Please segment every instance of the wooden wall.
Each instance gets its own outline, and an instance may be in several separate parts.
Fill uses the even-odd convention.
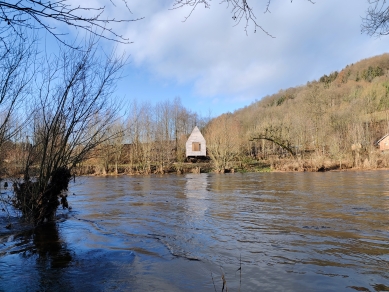
[[[193,130],[186,143],[186,157],[191,156],[206,156],[206,142],[203,136],[197,126],[193,129]],[[200,145],[200,151],[194,151],[196,146],[192,143],[199,143]]]

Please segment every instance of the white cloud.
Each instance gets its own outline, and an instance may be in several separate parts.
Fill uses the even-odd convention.
[[[367,7],[367,1],[343,0],[317,0],[314,5],[306,1],[272,1],[271,13],[263,14],[266,1],[254,2],[262,6],[255,9],[259,24],[276,37],[273,39],[261,32],[253,33],[253,28],[249,26],[249,32],[246,36],[242,25],[234,27],[230,12],[224,5],[214,1],[211,9],[197,8],[186,22],[182,22],[189,13],[188,9],[169,10],[173,1],[162,1],[150,6],[143,1],[138,0],[131,3],[131,9],[137,16],[143,15],[147,18],[137,23],[129,24],[125,33],[135,43],[125,49],[131,53],[134,65],[144,68],[160,79],[173,81],[183,84],[191,84],[194,91],[201,96],[213,97],[221,103],[223,95],[230,100],[252,100],[274,92],[279,89],[301,84],[364,58],[385,52],[387,39],[378,40],[360,34],[361,19]]]

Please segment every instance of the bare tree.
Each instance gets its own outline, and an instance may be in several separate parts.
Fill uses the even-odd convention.
[[[259,140],[266,140],[271,142],[286,150],[287,151],[294,157],[296,156],[295,150],[294,150],[292,145],[287,136],[288,136],[289,129],[283,125],[279,125],[275,126],[272,125],[265,127],[259,133],[251,134],[250,139],[250,141]]]
[[[240,151],[241,142],[240,131],[240,126],[238,121],[230,114],[223,114],[223,115],[211,121],[209,125],[206,127],[205,134],[205,138],[207,142],[207,153],[212,160],[214,164],[215,171],[223,173],[227,169],[231,168],[231,162],[239,155]]]
[[[108,133],[104,133],[104,135],[108,135],[108,139],[103,142],[98,148],[98,159],[102,162],[103,170],[102,169],[103,174],[108,174],[110,170],[110,166],[114,163],[114,171],[117,175],[119,171],[119,161],[122,155],[124,139],[126,130],[123,122],[117,119],[108,129]]]
[[[127,139],[128,145],[127,149],[130,171],[130,172],[135,171],[141,173],[151,173],[151,164],[152,149],[154,146],[154,135],[155,137],[152,113],[152,106],[146,102],[140,104],[136,101],[133,101],[130,106],[127,121]]]
[[[109,128],[116,118],[118,108],[113,103],[111,97],[119,72],[123,65],[123,60],[116,58],[112,55],[104,61],[99,58],[95,44],[91,41],[86,52],[71,50],[62,53],[57,57],[48,60],[36,81],[38,84],[31,133],[33,139],[29,152],[29,157],[25,168],[24,181],[15,185],[15,206],[21,210],[26,220],[38,224],[46,219],[51,221],[59,204],[58,200],[59,196],[64,209],[67,207],[66,195],[62,195],[62,191],[66,190],[71,177],[71,170],[99,145],[109,138]],[[32,175],[36,176],[33,182],[29,179]]]
[[[36,56],[36,53],[34,49],[34,42],[32,39],[31,43],[27,44],[21,39],[14,36],[11,41],[13,45],[9,47],[0,46],[0,151],[5,151],[2,148],[5,142],[9,141],[18,133],[25,124],[26,119],[20,115],[20,110],[23,103],[26,100],[30,93],[30,81],[33,79],[35,72],[33,64]]]
[[[139,138],[137,147],[140,154],[138,161],[138,170],[142,170],[140,171],[147,174],[151,172],[151,162],[153,155],[155,151],[154,146],[155,148],[155,126],[152,115],[152,109],[150,108],[150,104],[144,103],[141,108],[140,111],[141,116],[139,121],[140,123],[139,135],[138,138]]]
[[[156,126],[155,137],[156,157],[155,161],[157,162],[157,171],[164,174],[164,169],[168,167],[172,161],[173,143],[173,137],[174,131],[172,128],[174,120],[173,119],[172,107],[171,103],[168,99],[167,101],[158,103],[155,108],[155,120]]]
[[[119,174],[119,164],[123,151],[123,145],[127,130],[123,121],[116,121],[113,126],[112,128],[111,126],[112,135],[111,133],[112,138],[110,139],[113,150],[113,154],[112,154],[115,167],[115,174]]]

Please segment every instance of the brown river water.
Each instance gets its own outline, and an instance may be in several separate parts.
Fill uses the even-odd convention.
[[[389,171],[367,171],[359,172],[297,173],[196,174],[153,176],[85,177],[77,179],[69,188],[69,203],[72,207],[71,211],[58,211],[58,222],[33,229],[11,218],[13,227],[10,231],[4,227],[9,223],[5,213],[0,211],[0,291],[222,291],[224,277],[228,291],[389,291]],[[4,197],[8,191],[1,190]]]

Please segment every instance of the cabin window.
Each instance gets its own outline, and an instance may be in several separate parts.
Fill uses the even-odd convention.
[[[201,144],[198,142],[192,142],[192,151],[201,151]]]

